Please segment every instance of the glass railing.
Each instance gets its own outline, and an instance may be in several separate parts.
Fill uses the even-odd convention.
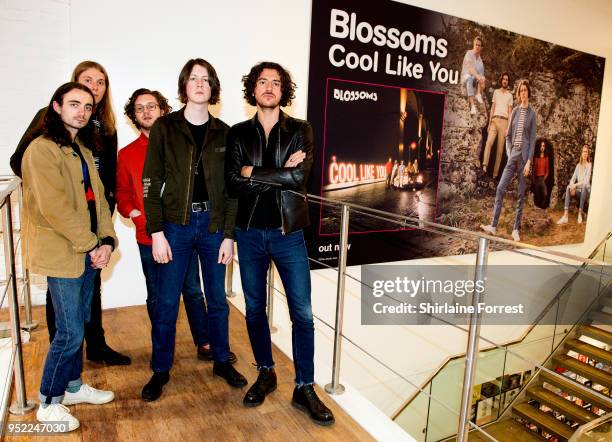
[[[345,240],[353,235],[365,233],[384,242],[384,233],[372,232],[374,224],[382,230],[410,229],[418,232],[419,241],[396,243],[386,241],[387,252],[396,250],[399,257],[409,248],[412,261],[400,263],[399,269],[389,269],[391,263],[378,266],[342,266],[341,246],[339,252],[339,267],[316,261],[316,267],[325,269],[313,272],[313,287],[319,278],[327,284],[336,284],[339,272],[345,276],[343,296],[312,297],[314,315],[326,323],[330,334],[324,338],[328,341],[339,340],[332,357],[323,356],[327,365],[332,366],[332,380],[326,389],[339,394],[338,384],[348,383],[417,441],[434,441],[456,436],[462,423],[466,430],[478,431],[484,440],[497,438],[487,433],[486,425],[500,418],[515,398],[563,339],[593,305],[610,280],[612,273],[603,263],[610,260],[609,237],[598,246],[589,259],[437,224],[418,212],[406,217],[309,195],[309,201],[320,209],[327,231],[337,231],[342,245],[343,214],[349,213]],[[484,243],[488,258],[486,296],[497,299],[492,293],[507,293],[512,287],[514,300],[528,304],[531,316],[523,316],[524,322],[507,323],[492,315],[483,314],[477,335],[476,360],[472,362],[464,356],[469,338],[469,316],[427,313],[405,322],[390,319],[385,323],[363,315],[364,309],[373,309],[373,303],[364,299],[373,295],[373,275],[388,276],[388,271],[413,272],[411,276],[427,279],[439,277],[473,280],[478,266],[476,253]],[[443,244],[451,241],[457,256],[439,257],[427,244],[434,243]],[[466,371],[473,373],[470,385],[472,393],[466,402]],[[400,306],[401,300],[385,293],[381,298]],[[458,304],[468,307],[471,302],[466,295]],[[333,311],[340,311],[340,322],[334,323]],[[277,283],[280,297],[283,288]]]
[[[611,291],[612,272],[609,267],[591,262],[578,264],[567,260],[552,265],[545,263],[537,269],[538,279],[526,272],[522,278],[508,281],[519,292],[524,285],[531,290],[515,295],[518,299],[533,301],[529,296],[535,294],[542,300],[541,309],[531,308],[541,312],[531,326],[519,327],[523,330],[518,338],[504,338],[496,332],[494,324],[482,326],[480,338],[482,346],[495,346],[491,349],[481,352],[477,360],[470,406],[470,419],[479,426],[490,424],[503,415],[507,417],[510,404],[523,390],[539,368],[548,361],[551,355],[563,342],[576,326],[590,322],[589,313],[597,310],[599,300]],[[435,395],[444,395],[448,404],[458,407],[463,384],[466,357],[462,357],[450,360],[424,387]],[[430,405],[427,412],[428,420],[426,441],[434,441],[454,436],[457,432],[457,419],[439,407]],[[416,396],[395,417],[396,422],[406,421],[405,417],[417,413],[422,415],[422,400],[418,400]],[[489,287],[499,285],[501,278],[497,266],[489,264],[487,275]],[[591,255],[591,259],[604,260],[604,247],[610,242],[608,237]],[[417,427],[405,427],[410,434],[416,433]],[[549,261],[551,256],[539,256],[535,259]],[[500,271],[505,271],[508,266],[501,266]],[[505,258],[513,262],[513,255]],[[502,344],[514,339],[514,343]],[[482,320],[487,323],[486,313]]]

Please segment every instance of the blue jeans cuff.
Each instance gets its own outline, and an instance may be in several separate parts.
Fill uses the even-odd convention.
[[[40,391],[38,396],[41,404],[45,403],[46,404],[57,404],[62,402],[64,396],[63,394],[59,396],[52,397],[48,397],[48,396],[42,394]]]
[[[68,382],[67,388],[78,387],[80,387],[83,383],[80,377],[78,379],[72,380]]]
[[[304,386],[310,385],[314,385],[314,382],[297,382],[296,380],[295,384],[297,388],[300,388]]]

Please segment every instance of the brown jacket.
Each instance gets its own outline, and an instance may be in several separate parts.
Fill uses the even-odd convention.
[[[22,163],[23,185],[23,214],[24,238],[29,269],[35,273],[54,277],[77,278],[84,272],[85,254],[99,245],[102,238],[111,237],[117,243],[110,212],[104,193],[104,188],[95,167],[92,152],[77,141],[88,167],[95,196],[98,228],[97,235],[90,231],[90,219],[83,184],[83,175],[80,158],[72,147],[60,145],[42,136],[35,139],[26,150]]]

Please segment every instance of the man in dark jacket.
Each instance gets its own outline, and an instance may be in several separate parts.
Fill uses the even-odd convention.
[[[245,406],[252,407],[262,404],[266,396],[276,389],[277,383],[272,356],[270,332],[266,312],[266,275],[271,259],[275,263],[285,288],[292,323],[293,357],[296,376],[292,402],[295,407],[307,412],[314,423],[327,426],[334,422],[333,414],[319,399],[314,389],[314,326],[312,312],[310,270],[302,228],[309,224],[307,203],[305,197],[292,192],[306,193],[305,187],[313,161],[313,137],[311,125],[306,121],[291,118],[281,111],[280,106],[288,106],[294,96],[295,85],[288,72],[277,63],[264,62],[253,67],[248,75],[243,77],[244,97],[248,103],[257,107],[257,113],[253,118],[232,127],[228,135],[225,167],[227,185],[231,195],[239,196],[236,234],[240,264],[240,273],[246,304],[246,319],[249,336],[259,372],[257,380],[248,391],[243,401]]]
[[[210,344],[214,361],[213,374],[223,378],[231,386],[239,388],[247,384],[246,379],[233,368],[229,349],[228,322],[229,309],[225,295],[225,265],[232,259],[236,201],[226,197],[224,177],[225,143],[228,125],[208,113],[208,105],[217,103],[220,95],[220,83],[213,66],[205,60],[198,58],[187,61],[179,76],[178,87],[179,98],[185,105],[182,109],[159,118],[152,127],[142,176],[144,204],[148,232],[152,237],[152,258],[161,265],[158,271],[158,290],[152,326],[152,377],[142,390],[142,400],[151,401],[160,397],[163,387],[169,380],[169,372],[173,363],[177,317],[181,291],[194,250],[199,256],[201,265],[208,311]]]

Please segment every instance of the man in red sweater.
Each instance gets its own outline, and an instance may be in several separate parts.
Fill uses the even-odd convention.
[[[166,99],[160,92],[142,88],[134,92],[125,106],[125,114],[140,131],[139,137],[118,152],[116,197],[118,210],[121,215],[132,220],[136,228],[136,239],[138,244],[147,290],[147,309],[150,320],[154,317],[156,305],[156,286],[159,264],[154,261],[152,254],[152,240],[146,231],[146,220],[144,211],[142,174],[147,151],[149,133],[156,120],[172,110]],[[198,358],[204,360],[212,360],[208,334],[208,317],[201,287],[197,255],[194,253],[186,274],[182,292],[187,315]],[[230,352],[230,362],[236,362],[235,354]]]

